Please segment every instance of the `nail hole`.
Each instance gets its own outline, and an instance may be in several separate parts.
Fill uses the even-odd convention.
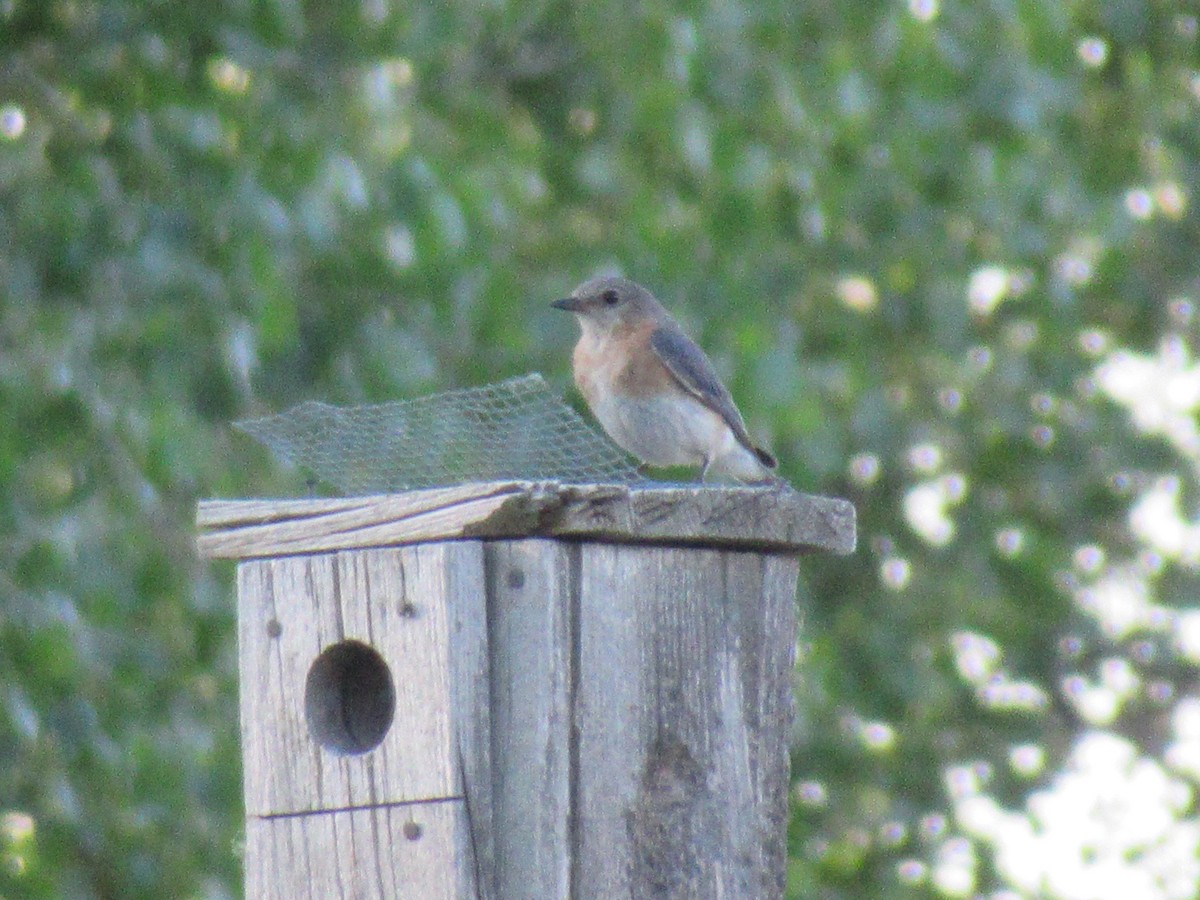
[[[516,590],[522,588],[525,582],[525,575],[520,569],[514,569],[509,571],[507,578],[507,584],[510,589]]]
[[[422,836],[422,827],[417,823],[413,821],[409,821],[404,824],[403,829],[403,833],[405,838],[410,841],[416,841]]]
[[[266,630],[269,637],[273,639],[279,637],[282,633],[282,624],[276,619],[270,619],[266,626]]]

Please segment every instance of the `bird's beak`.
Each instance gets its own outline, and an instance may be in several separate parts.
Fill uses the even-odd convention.
[[[580,301],[573,297],[569,297],[553,301],[550,305],[554,308],[570,312],[579,312],[583,306]]]

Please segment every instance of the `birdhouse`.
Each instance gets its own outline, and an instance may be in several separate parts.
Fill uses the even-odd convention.
[[[501,482],[347,499],[205,501],[198,512],[202,555],[237,560],[238,625],[248,898],[453,898],[782,897],[784,885],[798,555],[808,550],[848,553],[855,543],[854,509],[848,502],[762,488],[656,487]]]

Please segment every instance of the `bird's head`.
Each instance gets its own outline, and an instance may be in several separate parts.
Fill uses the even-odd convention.
[[[619,277],[605,276],[591,279],[578,286],[569,297],[551,302],[553,307],[575,313],[585,333],[591,331],[601,336],[611,334],[619,329],[632,327],[647,319],[659,322],[667,314],[647,289],[627,279]]]

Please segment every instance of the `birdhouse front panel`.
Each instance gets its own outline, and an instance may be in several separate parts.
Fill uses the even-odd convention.
[[[459,599],[450,598],[450,571],[481,571],[481,565],[456,566],[450,555],[479,555],[479,546],[464,542],[355,550],[244,561],[238,566],[241,699],[247,815],[268,816],[458,797],[463,795],[460,755],[455,746],[450,660],[451,620],[462,613],[454,609],[477,592],[482,617],[483,591],[458,591]]]

